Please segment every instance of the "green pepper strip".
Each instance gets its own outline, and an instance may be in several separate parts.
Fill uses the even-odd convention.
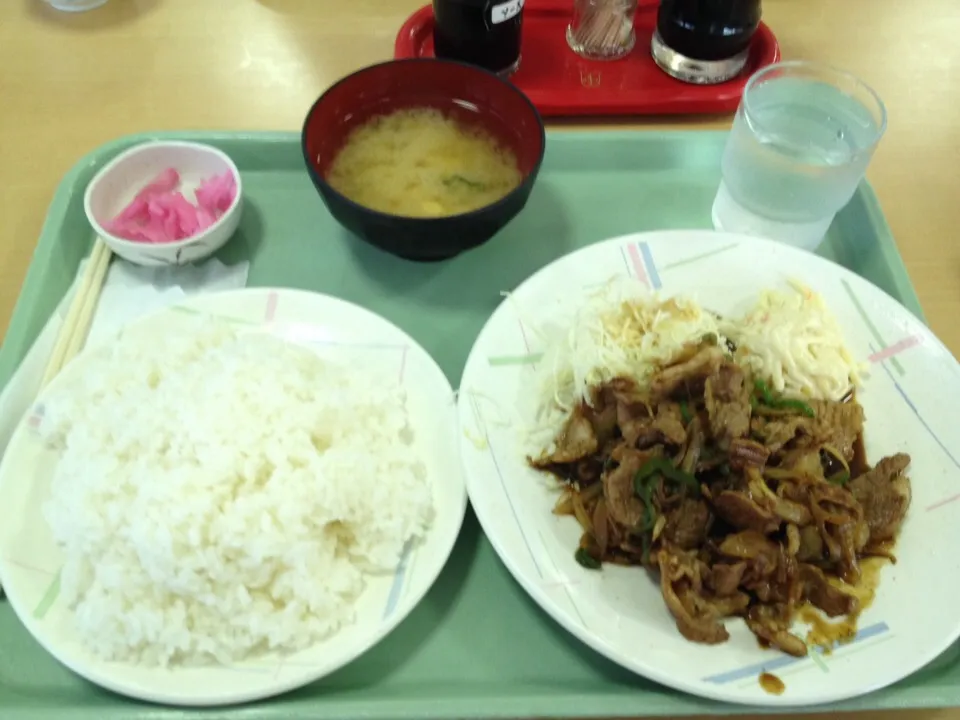
[[[694,476],[676,468],[665,458],[656,457],[649,460],[639,469],[634,478],[634,490],[644,506],[643,522],[637,529],[641,535],[642,551],[642,561],[646,564],[649,560],[651,544],[650,534],[656,523],[656,516],[652,500],[654,481],[660,476],[691,489],[695,494],[699,494],[700,489],[699,484]]]
[[[588,569],[596,570],[601,568],[601,562],[592,556],[583,548],[578,548],[574,555],[575,560],[582,566]]]
[[[667,479],[684,486],[691,490],[694,494],[698,494],[700,489],[699,483],[693,475],[678,469],[666,458],[656,457],[647,461],[640,469],[635,477],[634,484],[635,490],[640,487],[639,483],[657,474],[662,475]]]
[[[648,564],[650,559],[650,553],[651,545],[650,536],[648,533],[644,533],[641,538],[642,551],[641,558],[643,564]]]
[[[811,406],[803,401],[787,399],[779,399],[777,403],[776,407],[783,409],[794,410],[808,417],[813,418],[815,417],[815,412]]]
[[[842,486],[846,485],[850,480],[850,474],[845,471],[841,471],[829,477],[828,480],[830,482]]]
[[[646,483],[640,489],[638,493],[644,507],[644,512],[643,521],[640,530],[643,533],[651,531],[655,524],[655,515],[652,503],[652,484]]]
[[[643,468],[634,476],[634,489],[643,506],[643,516],[640,524],[634,528],[634,533],[640,535],[642,547],[641,560],[645,564],[649,561],[650,545],[650,535],[656,523],[656,517],[652,500],[654,474],[643,475]]]
[[[760,396],[764,404],[770,406],[774,406],[775,400],[766,382],[759,378],[755,380],[754,386],[756,391]]]
[[[681,417],[684,424],[688,424],[692,420],[692,416],[689,407],[688,403],[685,401],[681,401],[679,405]]]
[[[754,385],[756,392],[760,395],[760,399],[763,404],[774,409],[794,410],[808,417],[815,418],[815,412],[811,406],[803,401],[790,399],[776,398],[771,391],[767,384],[762,379],[756,379]]]

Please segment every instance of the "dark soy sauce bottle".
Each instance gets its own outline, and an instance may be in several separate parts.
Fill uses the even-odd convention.
[[[476,65],[501,75],[509,75],[518,69],[520,58],[522,20],[524,0],[432,0],[435,19],[434,34],[434,50],[437,58],[457,60]]]
[[[661,0],[652,47],[652,53],[659,66],[668,73],[684,81],[703,84],[725,82],[740,73],[747,61],[750,43],[761,19],[761,0]]]

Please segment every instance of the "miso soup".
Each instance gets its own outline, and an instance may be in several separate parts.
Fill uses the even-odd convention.
[[[372,118],[351,132],[330,167],[326,179],[333,188],[356,203],[380,212],[409,217],[439,217],[461,214],[492,204],[514,190],[523,181],[516,156],[483,129],[468,126],[432,108],[410,108]]]

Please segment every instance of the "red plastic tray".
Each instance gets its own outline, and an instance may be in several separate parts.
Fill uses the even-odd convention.
[[[780,59],[778,43],[771,30],[762,23],[754,37],[747,66],[737,78],[719,85],[693,85],[676,80],[660,70],[650,55],[650,41],[655,28],[658,0],[641,0],[635,23],[637,35],[636,48],[625,58],[613,61],[591,61],[580,58],[567,46],[565,34],[572,10],[572,0],[529,0],[524,9],[521,66],[512,80],[546,117],[719,113],[731,112],[736,109],[746,81],[753,72]],[[413,14],[401,28],[395,43],[396,58],[433,57],[433,36],[434,18],[431,6],[426,6]]]

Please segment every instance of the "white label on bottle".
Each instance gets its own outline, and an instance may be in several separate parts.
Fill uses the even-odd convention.
[[[491,9],[491,20],[494,25],[505,22],[517,16],[522,11],[524,4],[524,0],[507,0],[509,1],[493,5]]]

